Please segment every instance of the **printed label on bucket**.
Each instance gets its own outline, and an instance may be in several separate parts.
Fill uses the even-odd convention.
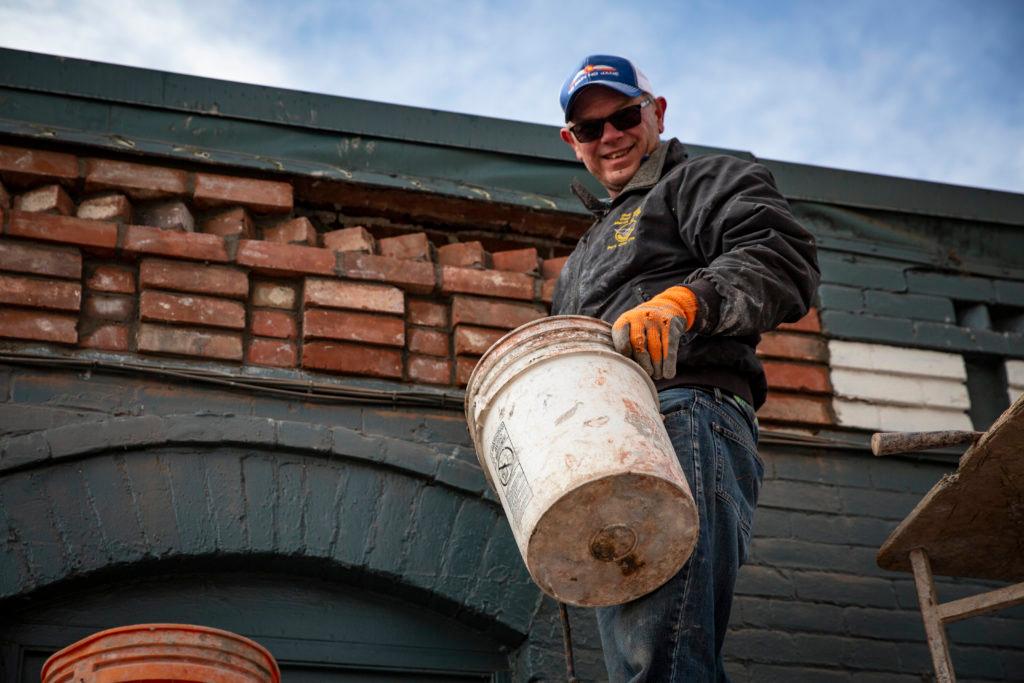
[[[507,429],[506,425],[502,421],[492,440],[490,447],[490,457],[498,480],[501,486],[501,492],[506,504],[506,508],[518,529],[521,522],[523,512],[533,496],[533,492],[526,477]]]

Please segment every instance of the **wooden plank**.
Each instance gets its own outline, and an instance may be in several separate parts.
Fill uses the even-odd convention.
[[[949,623],[986,613],[1007,608],[1024,603],[1024,582],[976,595],[941,604],[938,607],[939,618],[945,623]]]
[[[911,550],[910,555],[918,598],[926,633],[927,641],[935,672],[937,683],[955,683],[955,675],[949,653],[949,649],[944,626],[938,612],[938,603],[934,587],[934,581],[927,554],[921,548]]]

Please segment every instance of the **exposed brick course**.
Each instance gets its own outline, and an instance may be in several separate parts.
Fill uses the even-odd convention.
[[[172,200],[153,204],[144,205],[136,210],[137,222],[141,224],[166,230],[172,230],[188,232],[195,232],[195,220],[189,208],[180,200]]]
[[[474,242],[463,242],[445,245],[438,249],[438,261],[441,265],[464,268],[486,268],[486,254],[481,243],[474,240]]]
[[[351,282],[322,278],[306,278],[303,299],[306,305],[335,308],[370,311],[385,313],[400,314],[404,313],[404,293],[399,289],[392,286]]]
[[[408,347],[410,351],[431,356],[447,356],[449,351],[449,335],[445,332],[426,328],[412,327],[408,331]]]
[[[91,271],[86,281],[86,287],[93,290],[106,292],[131,294],[136,291],[135,273],[118,265],[96,265]]]
[[[780,358],[827,363],[827,350],[824,342],[820,337],[787,332],[774,332],[763,335],[757,350],[759,356],[771,358]]]
[[[563,257],[558,257],[543,260],[541,268],[541,276],[547,279],[558,278],[568,259],[568,255]]]
[[[302,355],[302,367],[308,369],[397,379],[402,377],[402,351],[376,347],[371,347],[354,344],[315,341],[304,344]]]
[[[138,300],[141,320],[147,320],[239,329],[245,328],[245,310],[242,304],[224,299],[203,296],[171,294],[154,290],[144,290]]]
[[[409,299],[407,304],[408,308],[407,320],[412,324],[436,327],[446,327],[448,323],[448,306],[431,301],[418,299]]]
[[[817,309],[812,307],[805,316],[795,323],[784,323],[778,326],[778,330],[796,332],[819,333],[822,331]]]
[[[280,223],[274,226],[263,229],[263,239],[268,241],[289,244],[300,244],[317,247],[317,231],[307,217],[298,217]]]
[[[79,346],[92,349],[114,351],[125,351],[129,350],[130,329],[127,325],[115,323],[103,323],[88,331],[83,331],[80,337]]]
[[[137,345],[140,352],[193,356],[216,359],[238,361],[242,359],[242,339],[239,333],[222,332],[205,329],[193,329],[182,327],[175,327],[141,323],[137,335]]]
[[[43,213],[50,213],[62,215],[69,215],[74,212],[75,207],[73,202],[61,185],[53,184],[26,192],[16,197],[14,203],[14,208],[21,211]]]
[[[0,270],[73,279],[77,279],[81,276],[82,260],[78,249],[45,245],[11,240],[0,240]]]
[[[823,426],[833,424],[835,421],[831,414],[830,400],[827,398],[774,392],[770,392],[766,402],[759,410],[757,414],[760,420],[798,423]]]
[[[293,192],[291,183],[202,173],[196,173],[195,178],[194,200],[197,206],[204,207],[231,205],[242,205],[257,213],[289,213],[293,207]]]
[[[112,193],[84,200],[77,206],[76,216],[85,219],[125,223],[131,222],[133,213],[132,205],[125,195],[117,193]]]
[[[188,174],[183,171],[162,167],[118,161],[98,159],[88,159],[86,163],[85,188],[88,192],[104,190],[120,190],[135,200],[150,200],[185,196],[188,191]]]
[[[780,389],[821,393],[828,393],[830,390],[828,366],[774,361],[765,361],[763,364],[769,386],[773,389]]]
[[[157,255],[178,258],[183,258],[202,261],[229,262],[229,257],[223,238],[213,235],[198,233],[187,233],[168,231],[146,226],[130,225],[125,227],[125,234],[122,248],[123,252]]]
[[[429,293],[433,291],[436,281],[435,271],[432,264],[367,254],[351,253],[342,253],[341,258],[340,275],[348,278],[379,281],[394,284],[407,291],[418,293]]]
[[[545,303],[550,305],[553,301],[553,297],[557,279],[546,279],[541,282],[540,293],[540,300]]]
[[[88,220],[65,216],[11,211],[7,234],[13,236],[74,245],[106,251],[112,251],[117,243],[117,226],[113,223]]]
[[[449,384],[451,380],[451,360],[443,359],[428,356],[410,355],[407,362],[408,372],[408,377],[411,381],[432,384]]]
[[[506,302],[466,296],[453,296],[452,301],[452,325],[466,323],[506,329],[512,329],[526,323],[546,316],[547,312],[544,308],[535,305]]]
[[[76,318],[72,316],[48,313],[32,310],[0,308],[0,337],[28,340],[73,344],[77,342]]]
[[[411,234],[379,239],[378,246],[380,255],[396,258],[421,261],[431,261],[431,244],[424,233],[411,233]]]
[[[352,252],[358,252],[372,254],[374,250],[374,238],[363,226],[354,226],[324,233],[323,238],[323,243],[325,247],[333,251]]]
[[[73,182],[78,176],[78,160],[74,155],[8,146],[0,146],[0,176],[13,184],[35,181],[43,179],[54,179]]]
[[[508,271],[533,274],[538,272],[538,268],[539,262],[537,250],[531,247],[523,249],[495,252],[491,256],[494,269],[502,271]]]
[[[78,311],[81,306],[81,287],[79,283],[60,280],[38,279],[14,275],[0,274],[0,304],[6,304],[48,309]]]
[[[296,245],[271,243],[253,240],[240,240],[236,260],[238,264],[250,267],[258,271],[270,274],[283,275],[313,274],[330,275],[335,271],[336,259],[334,253],[326,249]]]
[[[135,301],[134,297],[114,294],[91,294],[86,296],[82,306],[82,313],[91,319],[106,320],[121,322],[129,321],[133,317]]]
[[[251,216],[243,207],[236,207],[217,214],[203,221],[201,225],[201,232],[225,237],[234,236],[245,239],[251,239],[254,235],[254,226]]]
[[[293,316],[279,310],[256,310],[252,311],[251,328],[252,333],[259,336],[286,339],[296,338],[297,334],[297,323]]]
[[[460,356],[456,358],[456,385],[464,387],[467,385],[473,371],[479,359],[475,357],[464,357]]]
[[[534,297],[534,279],[526,274],[491,270],[480,270],[443,266],[441,289],[443,293],[466,293],[532,301]]]
[[[456,325],[454,335],[454,346],[456,355],[473,355],[480,356],[507,332],[503,330],[498,330],[467,325]]]
[[[263,281],[253,282],[252,293],[252,305],[259,307],[267,307],[285,309],[294,309],[297,301],[297,295],[295,286],[282,283]]]
[[[253,338],[246,355],[246,362],[257,365],[280,367],[295,367],[297,363],[297,348],[293,342],[276,339]]]
[[[231,267],[199,264],[155,258],[145,258],[139,264],[139,279],[142,287],[214,295],[245,300],[249,291],[248,276],[245,272]]]
[[[405,342],[405,329],[403,319],[394,317],[323,309],[309,309],[303,313],[303,339],[320,338],[361,342],[402,347]]]

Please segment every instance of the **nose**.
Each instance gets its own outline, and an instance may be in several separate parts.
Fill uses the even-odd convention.
[[[602,143],[614,142],[624,134],[609,122],[605,121],[601,139]]]

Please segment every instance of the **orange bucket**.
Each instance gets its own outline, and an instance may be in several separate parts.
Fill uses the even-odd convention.
[[[280,683],[280,673],[276,662],[265,648],[251,640],[227,631],[195,625],[163,624],[140,624],[109,629],[89,636],[57,652],[45,662],[41,675],[42,683]]]

